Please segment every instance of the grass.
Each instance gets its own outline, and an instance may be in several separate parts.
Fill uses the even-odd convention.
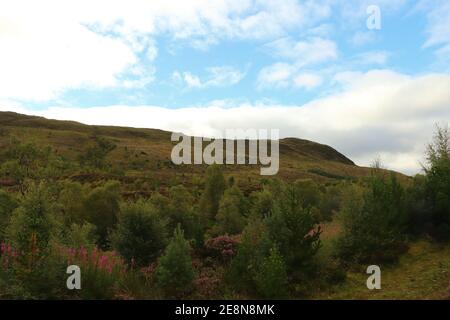
[[[113,165],[124,170],[126,176],[132,179],[139,179],[151,173],[158,184],[163,185],[181,174],[181,182],[191,181],[194,176],[202,176],[207,165],[189,165],[177,166],[173,165],[170,159],[172,148],[175,144],[170,141],[170,133],[159,130],[103,126],[89,126],[74,122],[51,120],[39,117],[27,116],[9,112],[0,112],[0,147],[6,147],[12,135],[23,141],[32,141],[39,145],[45,146],[49,145],[59,154],[70,160],[76,160],[80,155],[85,153],[88,147],[94,145],[94,136],[101,137],[114,143],[116,147],[107,157],[107,161]],[[339,181],[343,178],[350,179],[366,177],[370,175],[371,169],[354,165],[352,161],[331,147],[310,141],[292,138],[280,139],[280,167],[277,177],[290,181],[309,178],[319,182]],[[258,165],[225,165],[224,169],[225,175],[234,175],[237,179],[242,181],[245,189],[249,192],[254,190],[261,178]],[[404,180],[409,178],[398,173]]]
[[[347,273],[347,279],[342,283],[314,293],[311,299],[321,299],[368,300],[372,299],[381,300],[415,300],[448,299],[450,295],[449,287],[450,281],[450,245],[440,245],[424,239],[420,239],[410,243],[409,251],[402,256],[396,265],[380,265],[381,271],[381,290],[368,290],[366,284],[368,276],[365,272],[365,267],[358,271],[352,270]],[[325,262],[330,258],[333,242],[340,230],[339,222],[335,221],[325,224],[322,236],[323,246],[319,252],[319,259]]]

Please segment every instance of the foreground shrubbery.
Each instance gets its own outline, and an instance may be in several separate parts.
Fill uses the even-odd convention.
[[[61,173],[88,165],[97,170],[107,170],[108,164],[105,156],[114,146],[99,139],[78,164],[67,164],[48,150],[43,151],[31,144],[18,144],[7,154],[17,159],[5,161],[0,167],[2,174],[15,177],[19,183],[18,190],[0,191],[0,298],[21,298],[44,299],[54,298],[81,299],[182,298],[274,298],[305,297],[312,288],[335,284],[344,280],[346,268],[360,265],[394,263],[407,248],[409,238],[426,235],[442,242],[450,240],[450,184],[449,131],[438,127],[436,138],[428,149],[428,162],[425,168],[425,175],[417,176],[409,183],[400,183],[395,175],[376,167],[371,177],[360,181],[318,184],[308,179],[287,183],[276,179],[263,181],[259,190],[250,194],[243,192],[233,177],[226,179],[219,166],[209,166],[201,189],[191,190],[180,184],[172,185],[163,193],[153,192],[150,197],[123,198],[121,183],[114,181],[92,184],[55,179]],[[342,229],[334,246],[327,246],[327,255],[321,255],[321,223],[331,220],[339,221]],[[66,267],[73,264],[80,266],[82,273],[82,290],[69,291],[66,287]],[[100,162],[95,160],[96,153],[101,156]]]

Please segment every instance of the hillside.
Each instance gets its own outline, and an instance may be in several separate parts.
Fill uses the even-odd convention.
[[[171,133],[154,129],[144,129],[108,126],[92,126],[70,121],[51,120],[40,117],[24,115],[11,112],[0,112],[0,147],[5,148],[12,136],[23,142],[32,142],[42,146],[51,146],[57,154],[71,160],[77,160],[91,147],[95,145],[96,139],[101,138],[108,140],[115,147],[107,156],[107,160],[113,168],[112,172],[121,171],[121,178],[131,182],[136,179],[150,179],[158,185],[163,186],[174,179],[187,184],[192,182],[193,176],[204,173],[206,165],[187,165],[175,166],[170,159],[171,150],[175,143],[170,140]],[[367,176],[371,169],[357,166],[349,159],[331,147],[310,141],[294,138],[280,139],[280,169],[277,176],[287,180],[295,180],[301,178],[309,178],[319,181],[351,179]],[[224,173],[236,175],[247,183],[249,188],[260,178],[258,165],[227,165]],[[72,179],[89,180],[103,179],[105,175],[81,174]]]

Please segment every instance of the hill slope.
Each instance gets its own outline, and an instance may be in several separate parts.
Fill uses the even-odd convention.
[[[16,137],[21,141],[32,141],[39,145],[46,146],[50,145],[59,155],[71,160],[77,160],[93,146],[98,138],[106,139],[114,145],[114,149],[108,154],[107,159],[110,164],[122,171],[124,176],[130,179],[143,179],[150,176],[164,186],[168,180],[177,179],[184,183],[189,183],[194,175],[203,174],[206,165],[185,165],[175,166],[170,159],[171,151],[175,143],[170,140],[171,133],[154,129],[144,129],[108,126],[91,126],[71,121],[50,120],[45,118],[25,115],[9,112],[0,112],[0,147],[5,147],[12,136]],[[277,176],[289,180],[294,180],[300,178],[309,178],[322,181],[363,177],[370,173],[370,169],[356,166],[352,161],[331,147],[306,140],[292,138],[280,139],[280,169]],[[249,182],[260,179],[259,170],[259,165],[225,165],[225,173],[235,175]],[[88,179],[97,179],[94,175]]]

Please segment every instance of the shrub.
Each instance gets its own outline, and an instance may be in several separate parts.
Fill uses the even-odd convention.
[[[270,240],[278,245],[281,254],[285,259],[288,270],[293,272],[297,276],[301,276],[308,271],[311,266],[312,259],[319,249],[321,245],[320,240],[321,229],[317,224],[317,220],[310,202],[306,205],[303,198],[304,194],[304,190],[297,184],[292,185],[281,182],[277,182],[273,187],[274,203],[271,215],[265,219]]]
[[[288,292],[287,287],[288,283],[285,263],[276,246],[270,250],[269,256],[262,259],[255,276],[256,289],[263,298],[272,299],[282,299],[288,297]]]
[[[134,260],[137,266],[145,266],[152,262],[159,256],[166,245],[167,241],[167,224],[166,220],[159,216],[155,208],[147,201],[139,200],[135,203],[131,202],[125,203],[121,206],[117,227],[112,236],[112,245],[126,261]]]
[[[8,244],[15,254],[14,261],[9,267],[9,273],[8,277],[12,286],[10,292],[12,297],[44,299],[43,298],[55,298],[62,289],[61,284],[65,274],[64,265],[55,255],[55,241],[59,235],[59,225],[54,217],[54,210],[50,203],[44,186],[42,184],[31,186],[25,195],[20,205],[13,212],[10,225],[7,228],[7,236]]]
[[[184,234],[179,225],[174,233],[173,237],[166,249],[164,254],[160,259],[155,274],[156,283],[167,298],[175,298],[183,295],[190,287],[195,276],[190,255],[190,247],[188,242],[184,238]]]
[[[191,195],[185,187],[181,185],[178,185],[170,188],[169,193],[170,199],[167,207],[164,213],[169,219],[169,229],[174,230],[179,223],[184,231],[186,239],[194,239],[200,242],[202,239],[202,227],[200,222],[200,218],[193,209],[193,199]]]
[[[212,231],[212,235],[225,234],[237,234],[241,232],[245,226],[246,221],[245,216],[247,212],[247,205],[245,197],[237,186],[234,186],[226,190],[221,200],[218,212],[216,216],[216,223]]]
[[[211,219],[215,217],[218,212],[219,208],[220,200],[225,189],[226,184],[221,168],[217,165],[212,165],[207,168],[205,175],[205,186],[200,203],[200,209],[207,219]]]
[[[338,254],[341,259],[351,262],[370,263],[378,264],[382,262],[393,262],[397,260],[399,254],[406,249],[405,236],[406,217],[403,188],[398,183],[394,174],[391,175],[390,179],[384,179],[380,174],[376,174],[370,179],[368,190],[362,190],[355,187],[350,189],[350,193],[345,201],[342,209],[343,227],[343,235],[338,239],[337,246]]]
[[[84,208],[87,213],[87,221],[92,224],[95,225],[98,238],[98,245],[104,249],[109,247],[109,243],[108,234],[114,227],[117,221],[117,216],[119,212],[119,203],[120,197],[119,190],[120,186],[118,182],[110,181],[101,186],[94,188],[87,196],[84,204]]]
[[[208,254],[214,257],[219,258],[223,262],[228,262],[236,255],[238,246],[240,242],[240,236],[235,236],[224,235],[208,239],[204,244],[206,250]]]
[[[1,190],[0,191],[0,242],[4,241],[6,229],[9,224],[11,217],[12,213],[14,210],[18,205],[17,201],[9,194]]]
[[[257,218],[252,217],[249,223],[244,230],[241,237],[241,243],[239,244],[236,256],[232,260],[227,278],[228,282],[235,288],[239,290],[243,290],[249,292],[256,292],[255,277],[259,265],[263,258],[267,256],[272,245],[272,243],[268,236],[266,227],[262,220]]]

